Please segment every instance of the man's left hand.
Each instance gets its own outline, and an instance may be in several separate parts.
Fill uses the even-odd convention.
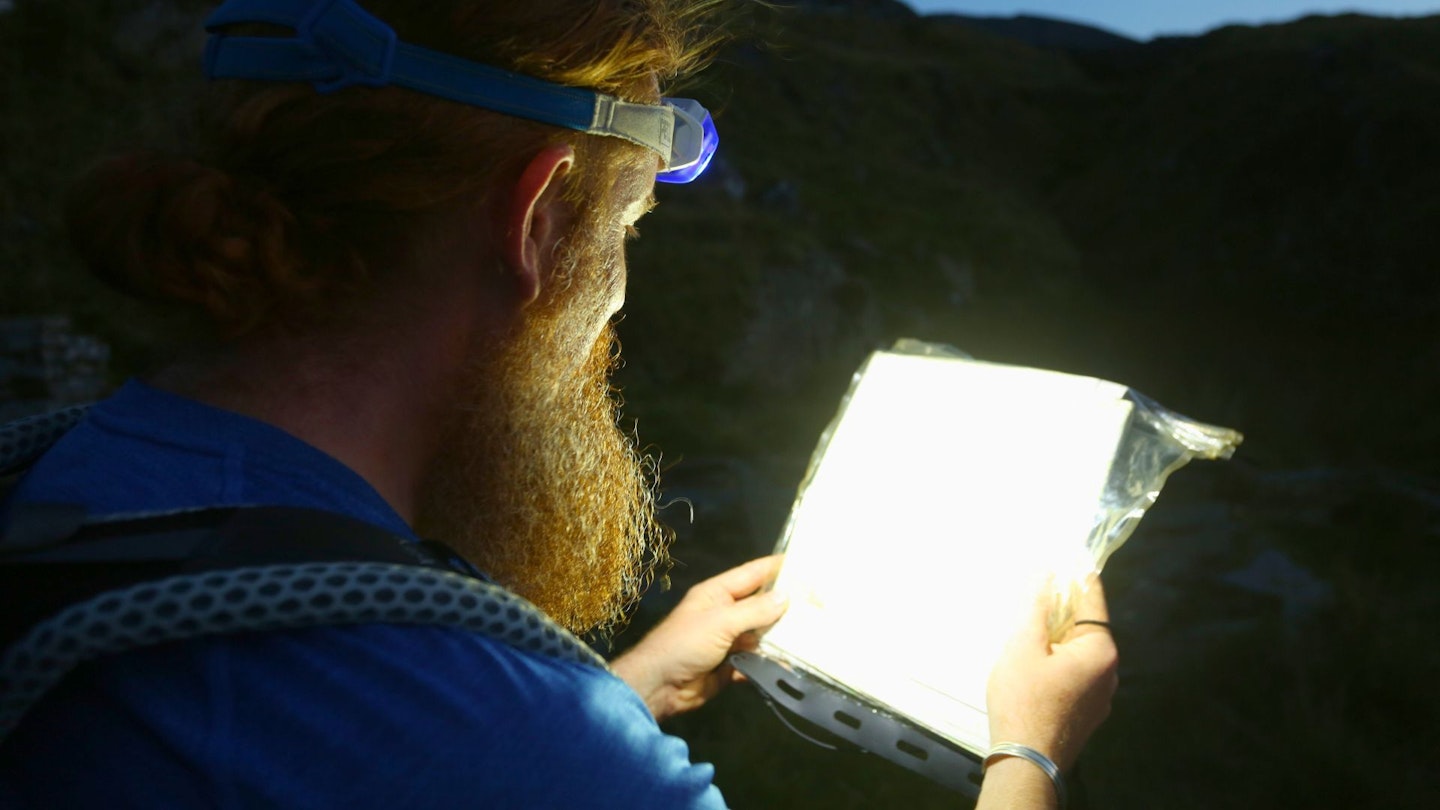
[[[731,682],[743,678],[725,662],[731,652],[753,649],[759,641],[757,633],[776,623],[786,609],[786,599],[776,592],[757,592],[778,573],[783,556],[775,555],[754,560],[701,582],[690,589],[673,611],[634,647],[611,663],[613,671],[639,694],[658,721],[699,707]]]

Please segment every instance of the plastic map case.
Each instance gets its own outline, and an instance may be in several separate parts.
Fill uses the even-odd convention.
[[[1195,458],[1229,458],[1243,438],[1238,432],[1183,418],[1118,383],[1050,371],[975,361],[947,347],[903,340],[892,350],[874,352],[857,372],[835,419],[821,437],[777,547],[787,556],[774,587],[790,596],[788,613],[762,638],[759,653],[738,657],[735,664],[776,701],[834,734],[968,793],[977,790],[970,769],[990,746],[984,694],[989,673],[1004,644],[1046,582],[1056,593],[1050,628],[1058,640],[1075,620],[1068,608],[1083,580],[1127,540],[1171,473]]]

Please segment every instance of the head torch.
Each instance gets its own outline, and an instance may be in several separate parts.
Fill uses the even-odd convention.
[[[208,78],[312,83],[319,92],[327,93],[355,85],[376,87],[392,85],[522,118],[589,133],[622,138],[656,152],[664,163],[656,181],[688,184],[707,168],[718,146],[718,135],[708,112],[694,99],[665,98],[657,105],[635,103],[581,88],[564,86],[399,41],[394,30],[351,0],[227,0],[205,22],[209,35],[205,55],[205,71]],[[294,38],[237,36],[221,33],[224,27],[243,23],[266,23],[293,29]]]

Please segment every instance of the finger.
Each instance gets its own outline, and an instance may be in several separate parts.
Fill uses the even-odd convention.
[[[1094,635],[1104,637],[1113,645],[1113,635],[1108,625],[1098,625],[1087,623],[1078,623],[1067,629],[1063,638],[1057,644],[1069,644],[1079,639]]]
[[[753,595],[737,602],[732,606],[725,608],[724,626],[733,642],[746,632],[767,629],[782,617],[788,605],[788,600],[783,593],[771,591]]]
[[[1118,683],[1118,650],[1114,637],[1103,627],[1081,625],[1060,644],[1054,646],[1055,653],[1065,655],[1072,665],[1077,666],[1082,677],[1099,686],[1107,693],[1113,694]]]
[[[761,632],[752,630],[741,633],[733,642],[730,650],[731,654],[738,652],[752,652],[758,649]]]
[[[1048,577],[1039,586],[1028,609],[1024,612],[1020,623],[1011,632],[1009,643],[1027,648],[1047,649],[1050,642],[1048,624],[1049,616],[1055,604],[1054,577]]]
[[[1096,634],[1107,636],[1113,645],[1113,638],[1109,623],[1109,614],[1102,584],[1097,574],[1091,574],[1075,591],[1075,602],[1071,617],[1071,624],[1063,630],[1063,642],[1068,643],[1080,638]]]
[[[738,670],[727,661],[719,665],[707,680],[709,681],[706,691],[712,696],[728,685],[737,681]]]
[[[1105,597],[1103,585],[1097,574],[1092,574],[1085,582],[1082,593],[1076,605],[1075,616],[1077,620],[1083,620],[1109,622],[1108,606]]]
[[[775,577],[778,573],[785,556],[776,554],[755,559],[717,575],[698,584],[695,588],[719,591],[735,599],[750,595]]]

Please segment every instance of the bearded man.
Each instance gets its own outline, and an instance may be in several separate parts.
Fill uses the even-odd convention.
[[[142,298],[194,312],[204,328],[168,367],[97,405],[28,471],[5,506],[68,502],[96,516],[223,506],[284,505],[344,515],[409,541],[439,537],[486,575],[580,634],[621,620],[665,554],[646,463],[618,427],[608,376],[617,356],[609,322],[624,301],[624,238],[654,202],[653,184],[703,167],[715,145],[702,108],[660,96],[660,84],[696,66],[713,43],[699,19],[709,4],[644,0],[414,3],[382,0],[229,0],[211,18],[207,67],[217,90],[194,156],[135,154],[103,162],[76,185],[67,211],[77,249],[100,278]],[[666,621],[608,669],[536,653],[466,628],[368,623],[211,636],[130,650],[82,667],[33,707],[0,750],[0,802],[9,807],[723,807],[709,767],[690,763],[683,743],[662,733],[655,720],[700,706],[732,677],[722,662],[748,633],[776,622],[785,604],[760,590],[779,565],[772,556],[696,585]],[[1105,633],[1050,648],[1030,627],[1007,658],[992,703],[997,739],[1020,739],[1067,768],[1109,705],[1115,652]],[[1044,773],[1013,757],[996,764],[981,803],[1045,808],[1057,800]]]

